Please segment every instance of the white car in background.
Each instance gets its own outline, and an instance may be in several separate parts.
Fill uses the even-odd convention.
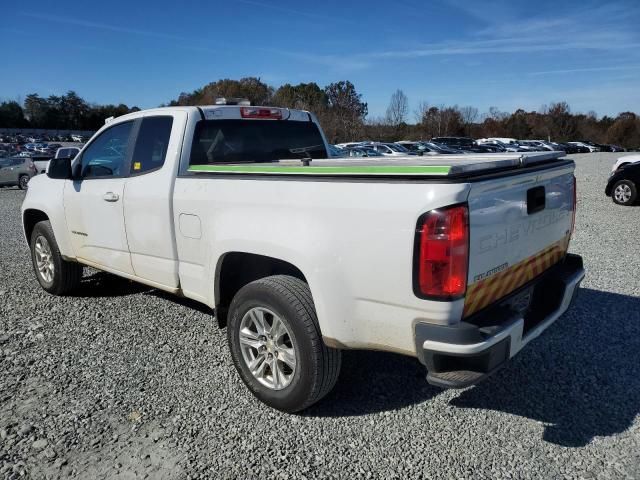
[[[479,143],[489,143],[492,141],[497,141],[504,144],[516,144],[518,143],[517,139],[513,138],[503,137],[490,137],[488,138],[484,138],[476,140]]]
[[[640,162],[640,154],[636,154],[634,155],[629,155],[618,158],[616,162],[613,166],[611,172],[615,172],[622,167],[629,164]]]

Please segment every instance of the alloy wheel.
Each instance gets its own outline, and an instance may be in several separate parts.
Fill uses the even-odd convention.
[[[269,309],[261,307],[253,307],[242,318],[239,331],[239,338],[242,356],[247,367],[251,373],[260,383],[273,390],[282,390],[290,384],[294,376],[297,363],[297,356],[290,331],[280,317]]]
[[[616,200],[622,203],[627,203],[630,199],[632,194],[631,189],[628,185],[624,184],[620,184],[615,188],[614,195]]]
[[[34,248],[36,265],[39,275],[46,283],[50,283],[53,279],[55,268],[51,248],[47,239],[43,236],[39,236],[36,240]]]

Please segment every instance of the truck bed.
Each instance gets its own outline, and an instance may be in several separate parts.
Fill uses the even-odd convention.
[[[280,175],[376,176],[463,177],[534,166],[545,163],[561,162],[565,152],[537,152],[529,153],[463,154],[459,155],[423,156],[360,158],[333,158],[312,160],[307,167],[299,160],[282,160],[268,163],[238,164],[192,165],[188,171],[194,173]]]

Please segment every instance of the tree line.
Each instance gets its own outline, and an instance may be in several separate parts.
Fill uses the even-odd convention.
[[[517,110],[511,113],[501,111],[494,106],[482,114],[474,106],[443,105],[420,101],[414,111],[410,111],[408,98],[401,89],[392,94],[385,115],[378,117],[369,117],[367,104],[350,81],[335,82],[323,87],[313,82],[294,85],[288,84],[275,88],[253,76],[236,80],[224,79],[213,82],[191,92],[184,92],[164,106],[211,105],[220,97],[234,97],[247,98],[255,105],[266,105],[309,110],[317,115],[329,142],[335,143],[367,139],[388,141],[429,139],[440,136],[505,137],[520,139],[534,138],[560,141],[587,140],[636,148],[640,145],[640,117],[632,112],[623,112],[615,117],[605,116],[599,118],[595,112],[573,113],[566,102],[551,103],[535,111]],[[10,101],[0,103],[0,127],[95,130],[102,126],[105,118],[125,114],[139,109],[125,105],[98,105],[89,103],[70,90],[66,95],[42,97],[35,93],[27,96],[22,103]]]
[[[38,128],[54,130],[96,130],[103,126],[106,118],[120,116],[130,112],[141,110],[137,107],[129,107],[125,104],[113,105],[103,105],[91,104],[82,98],[74,91],[69,91],[61,96],[52,95],[48,97],[42,97],[35,93],[27,95],[22,103],[15,101],[7,101],[0,103],[0,128]]]

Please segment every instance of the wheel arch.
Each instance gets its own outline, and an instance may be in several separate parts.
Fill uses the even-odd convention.
[[[23,228],[26,241],[29,245],[31,240],[31,236],[36,224],[42,221],[50,221],[49,217],[43,210],[28,208],[23,213]]]
[[[308,283],[307,279],[300,269],[290,262],[274,257],[239,251],[231,251],[220,256],[216,266],[214,279],[215,315],[220,327],[226,326],[228,309],[235,294],[244,286],[253,281],[274,275],[289,275]]]

